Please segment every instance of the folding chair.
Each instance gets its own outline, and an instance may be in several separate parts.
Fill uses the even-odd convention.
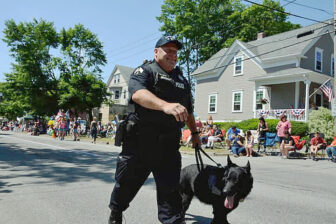
[[[300,142],[300,136],[291,136],[292,140],[293,138],[294,144],[294,148],[288,151],[293,151],[293,154],[295,154],[291,156],[299,158],[301,154],[300,154],[296,151],[302,150],[304,145],[305,145],[306,141],[305,140],[301,140]]]
[[[311,144],[310,143],[312,138],[314,138],[315,134],[316,133],[310,133],[309,136],[309,141],[305,142],[307,143],[306,146],[306,150],[305,152],[307,153],[311,146]],[[326,152],[325,151],[327,146],[325,146],[327,145],[323,146],[318,150],[321,150],[322,154],[322,158],[326,158],[325,157]],[[320,137],[324,139],[325,136],[324,133],[319,133]],[[309,157],[310,159],[310,155],[309,153]]]
[[[266,132],[265,135],[265,140],[263,146],[264,144],[265,154],[269,154],[271,155],[277,153],[275,152],[276,146],[275,148],[277,142],[279,142],[279,138],[276,133],[274,133]],[[272,151],[268,153],[267,152],[267,147],[270,147]]]
[[[223,128],[221,131],[222,135],[222,139],[218,140],[214,143],[214,147],[219,148],[225,148],[225,134],[226,132]],[[213,129],[212,132],[213,134]]]

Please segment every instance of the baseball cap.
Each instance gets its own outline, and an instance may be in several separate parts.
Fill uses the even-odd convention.
[[[180,42],[172,36],[162,36],[157,42],[155,46],[155,48],[156,48],[160,47],[168,43],[172,43],[171,42],[176,44],[177,48],[180,49],[183,47],[182,43]]]

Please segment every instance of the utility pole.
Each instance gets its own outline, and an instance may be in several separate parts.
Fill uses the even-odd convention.
[[[336,17],[336,0],[334,0],[334,18],[333,22],[334,30],[334,58],[335,58],[336,54],[335,56],[336,48],[336,23],[335,25]],[[333,102],[335,105],[336,99],[335,99],[336,97],[336,90],[335,92],[336,84],[336,74],[335,74],[336,72],[334,72],[334,80],[333,91],[335,95],[334,94],[334,98]],[[336,117],[334,117],[334,136],[336,136]],[[334,60],[334,69],[335,67],[336,62],[335,64],[335,59]],[[332,105],[333,108],[335,106],[333,105]]]

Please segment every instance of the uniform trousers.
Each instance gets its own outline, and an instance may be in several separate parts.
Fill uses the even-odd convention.
[[[164,129],[157,127],[150,127],[142,125],[139,129],[137,143],[127,141],[123,143],[122,151],[118,158],[116,173],[115,178],[116,183],[112,192],[109,207],[114,210],[121,211],[126,210],[133,199],[152,171],[155,180],[157,193],[158,218],[162,224],[179,224],[184,223],[184,218],[182,215],[182,200],[179,191],[179,183],[181,167],[181,156],[178,150],[179,146],[179,141],[181,133],[179,129],[175,130]]]

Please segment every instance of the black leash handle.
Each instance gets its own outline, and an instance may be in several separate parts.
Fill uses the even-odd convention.
[[[217,167],[222,168],[223,166],[219,163],[218,163],[209,156],[199,145],[196,145],[195,150],[196,161],[199,172],[204,169],[204,166],[203,161],[201,156],[201,152],[209,159],[217,165]]]
[[[195,154],[197,167],[199,172],[202,172],[200,171],[204,170],[204,166],[202,158],[200,152],[200,147],[197,145],[196,144],[195,150]]]

